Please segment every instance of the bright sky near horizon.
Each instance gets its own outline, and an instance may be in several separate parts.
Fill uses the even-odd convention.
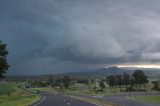
[[[116,67],[123,68],[153,68],[160,69],[160,64],[120,64],[115,66],[118,66]]]

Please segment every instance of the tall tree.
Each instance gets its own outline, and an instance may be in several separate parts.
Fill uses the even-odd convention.
[[[99,85],[101,89],[102,92],[105,87],[104,81],[102,79],[99,84]]]
[[[6,47],[8,46],[0,41],[0,79],[3,78],[4,78],[4,74],[6,73],[6,69],[7,71],[9,67],[7,60],[8,51]]]
[[[129,86],[130,80],[130,75],[126,73],[123,73],[123,81],[125,86],[127,87],[128,84]]]
[[[112,75],[109,76],[108,77],[107,75],[106,80],[110,87],[116,86],[116,81],[117,83],[116,79],[117,81],[116,76]]]
[[[153,89],[155,90],[159,90],[160,92],[160,82],[158,81],[153,81],[152,83],[154,84]]]
[[[54,84],[54,79],[52,75],[49,75],[48,78],[48,83],[51,87],[55,87]]]
[[[122,75],[116,75],[117,81],[118,86],[121,87],[123,84],[123,80]]]
[[[62,79],[63,83],[63,87],[64,85],[65,89],[69,89],[68,88],[70,85],[70,81],[71,81],[69,77],[68,76],[64,76],[63,81]]]
[[[144,84],[148,82],[147,77],[142,70],[136,70],[132,75],[135,81],[135,84]]]

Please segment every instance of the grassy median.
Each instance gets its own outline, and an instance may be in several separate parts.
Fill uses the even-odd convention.
[[[141,101],[145,102],[152,103],[160,104],[160,96],[139,96],[135,97],[135,100]]]

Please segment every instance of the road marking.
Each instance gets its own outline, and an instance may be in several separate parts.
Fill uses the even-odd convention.
[[[67,103],[67,105],[72,105],[69,103]]]
[[[82,101],[83,101],[93,104],[99,106],[103,106],[101,105],[90,101],[86,101],[82,99]]]
[[[76,97],[71,96],[67,95],[65,96],[68,96],[70,98],[75,98],[75,99],[83,101],[97,106],[103,106],[101,105],[96,103],[83,99],[79,97],[78,98]]]
[[[46,97],[44,96],[43,99],[40,99],[42,100],[33,106],[38,106],[40,104],[44,101]]]

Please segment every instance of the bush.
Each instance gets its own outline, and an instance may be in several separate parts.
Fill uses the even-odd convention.
[[[126,90],[127,91],[136,91],[133,86],[129,86],[131,87],[127,87]]]

